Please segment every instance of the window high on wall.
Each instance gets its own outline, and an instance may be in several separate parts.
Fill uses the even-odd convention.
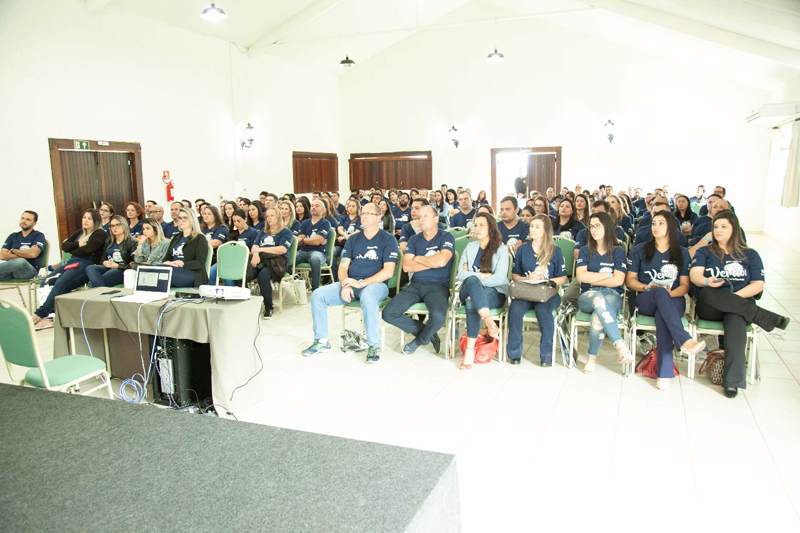
[[[415,188],[432,189],[432,160],[431,151],[419,151],[417,152],[368,153],[353,153],[350,157],[350,187],[368,189],[372,187],[379,187],[383,189],[388,189],[392,188],[408,190]]]

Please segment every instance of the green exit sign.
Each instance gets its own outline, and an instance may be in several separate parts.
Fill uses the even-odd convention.
[[[74,141],[74,149],[77,150],[89,150],[89,141]]]

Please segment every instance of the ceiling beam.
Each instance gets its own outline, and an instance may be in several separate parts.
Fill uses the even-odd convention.
[[[309,23],[322,16],[347,0],[319,0],[308,7],[271,32],[260,39],[252,45],[248,47],[248,55],[251,57],[268,51],[273,47],[279,45],[294,32],[302,28]]]
[[[90,14],[99,11],[114,0],[86,0],[87,9]]]
[[[796,68],[800,68],[800,51],[792,48],[750,37],[716,27],[691,19],[624,0],[584,0],[590,5],[624,16],[655,25],[687,35],[769,59]]]

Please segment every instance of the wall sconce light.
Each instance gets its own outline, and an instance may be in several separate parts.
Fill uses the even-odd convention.
[[[614,128],[615,124],[609,119],[605,125],[607,133],[607,138],[610,144],[611,142],[612,144],[614,137]]]
[[[251,148],[253,141],[254,143],[254,139],[252,136],[252,130],[254,129],[248,121],[245,131],[245,135],[249,135],[248,141],[242,140],[240,143],[241,149],[243,150],[246,148]]]
[[[458,131],[454,124],[448,132],[453,143],[456,148],[457,148],[459,144]]]

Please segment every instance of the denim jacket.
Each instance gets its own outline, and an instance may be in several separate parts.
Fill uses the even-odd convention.
[[[509,278],[509,264],[510,258],[508,248],[502,244],[492,258],[492,275],[480,281],[486,287],[494,287],[499,293],[508,294]],[[457,276],[459,281],[464,281],[469,277],[482,275],[481,273],[472,271],[471,268],[479,249],[479,241],[472,241],[466,247],[460,259]],[[467,270],[464,270],[464,265],[467,265]]]

